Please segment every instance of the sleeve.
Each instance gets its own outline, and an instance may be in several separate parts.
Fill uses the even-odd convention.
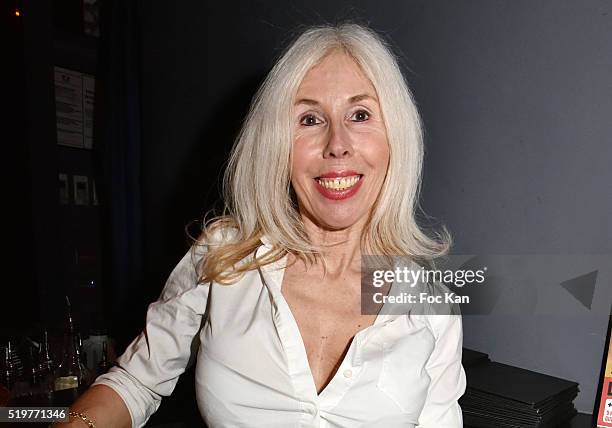
[[[203,253],[189,251],[172,271],[166,283],[159,299],[148,307],[145,326],[143,331],[117,360],[117,364],[109,372],[98,377],[93,385],[105,385],[113,389],[124,401],[129,411],[133,427],[142,427],[159,406],[162,396],[170,396],[180,375],[184,372],[192,354],[192,346],[197,344],[198,336],[207,302],[209,289],[208,285],[199,284],[196,269],[197,260]]]
[[[463,424],[462,412],[458,400],[464,394],[466,386],[465,372],[461,363],[462,351],[462,324],[460,315],[431,315],[428,317],[436,339],[435,347],[426,365],[426,369],[431,379],[425,404],[419,417],[419,423],[417,428],[461,428]]]

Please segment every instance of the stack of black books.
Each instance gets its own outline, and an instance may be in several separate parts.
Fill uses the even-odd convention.
[[[551,376],[491,361],[486,354],[470,350],[464,348],[463,364],[466,371],[467,383],[466,392],[459,402],[462,407],[465,427],[482,428],[540,428],[557,427],[575,416],[577,412],[573,404],[573,400],[579,391],[577,383]]]

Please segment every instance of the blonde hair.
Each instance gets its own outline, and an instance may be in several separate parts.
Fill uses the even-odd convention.
[[[433,259],[446,253],[450,246],[450,236],[445,227],[432,238],[420,228],[415,218],[418,205],[423,157],[423,136],[419,114],[395,57],[384,40],[369,28],[353,23],[346,23],[335,26],[327,25],[308,28],[284,51],[254,96],[247,117],[234,145],[224,177],[223,190],[225,206],[224,214],[205,223],[196,245],[205,245],[208,251],[201,264],[200,280],[204,282],[233,283],[248,271],[279,260],[289,252],[311,261],[320,251],[311,244],[302,224],[290,183],[293,130],[291,115],[297,91],[307,72],[331,52],[340,49],[353,58],[376,89],[386,129],[390,153],[390,160],[386,177],[362,235],[362,248],[373,254],[410,256],[420,260]],[[269,239],[272,250],[265,253],[262,258],[249,257],[260,246],[263,235]]]

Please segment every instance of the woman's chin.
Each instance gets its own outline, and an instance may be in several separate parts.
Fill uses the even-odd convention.
[[[311,209],[300,209],[301,215],[309,220],[316,227],[322,230],[333,231],[337,231],[355,228],[360,228],[364,226],[368,211],[355,204],[334,204],[332,207],[327,204],[319,205],[315,204]],[[367,203],[361,206],[368,206]]]
[[[353,215],[345,217],[323,218],[320,223],[320,227],[328,230],[335,231],[343,230],[358,226],[360,222],[360,218]]]

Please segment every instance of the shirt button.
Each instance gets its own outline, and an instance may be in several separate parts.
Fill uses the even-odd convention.
[[[316,414],[316,410],[314,407],[310,406],[305,406],[302,410],[303,412],[314,416]]]
[[[353,373],[352,374],[352,370],[348,369],[343,372],[343,376],[346,378],[351,378]]]

